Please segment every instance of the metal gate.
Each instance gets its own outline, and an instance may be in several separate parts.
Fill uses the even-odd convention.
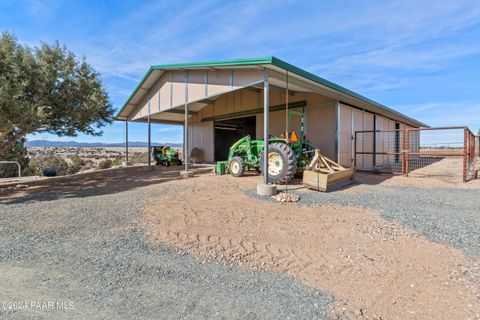
[[[480,147],[478,138],[472,133],[468,127],[440,127],[438,128],[408,128],[400,130],[379,130],[359,131],[355,132],[354,155],[354,164],[358,171],[365,171],[396,174],[423,176],[434,176],[461,177],[464,182],[478,177]]]
[[[404,164],[405,136],[405,130],[367,130],[365,131],[356,131],[354,139],[354,165],[358,171],[373,171],[383,173],[405,174]]]

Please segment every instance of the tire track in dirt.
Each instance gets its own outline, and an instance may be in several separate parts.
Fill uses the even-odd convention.
[[[163,200],[161,195],[146,207],[145,226],[156,239],[192,254],[229,263],[234,263],[246,268],[260,268],[266,270],[278,271],[303,280],[313,287],[330,291],[336,296],[338,302],[336,313],[339,317],[357,319],[463,319],[479,317],[480,311],[480,289],[478,273],[472,272],[467,276],[458,276],[455,269],[478,270],[478,261],[473,261],[461,252],[443,245],[430,242],[417,234],[384,219],[372,211],[336,206],[325,206],[321,208],[308,208],[286,205],[279,205],[250,198],[221,178],[213,184],[208,181],[208,176],[183,182],[195,184],[195,194],[180,187],[170,190],[178,194],[161,210],[157,210]]]

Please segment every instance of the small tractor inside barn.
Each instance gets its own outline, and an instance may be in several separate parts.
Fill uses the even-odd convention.
[[[182,165],[182,161],[177,150],[171,149],[171,147],[167,146],[155,146],[151,147],[151,153],[152,157],[158,166],[159,165],[166,166],[170,166],[171,164],[176,165]]]
[[[295,131],[288,132],[280,137],[269,137],[268,166],[269,181],[276,184],[282,184],[287,182],[297,175],[303,178],[303,183],[307,188],[322,191],[330,191],[346,185],[352,183],[355,172],[355,168],[346,168],[322,155],[318,149],[314,149],[304,134],[304,113],[288,111],[288,119],[287,128],[289,128],[291,115],[301,116],[300,129],[300,138],[298,138]],[[247,135],[233,144],[230,148],[227,161],[218,161],[215,170],[217,174],[224,174],[229,173],[235,177],[242,177],[246,171],[254,169],[259,173],[263,172],[263,158],[264,140],[253,140]]]
[[[298,138],[295,130],[288,134],[288,137],[269,137],[269,143],[268,166],[269,180],[273,183],[281,184],[301,173],[311,160],[313,147],[307,139],[304,133],[304,114],[299,112],[289,111],[289,122],[291,115],[296,115],[301,117],[301,127],[300,138]],[[230,173],[233,176],[238,177],[243,176],[246,171],[255,170],[260,174],[263,170],[263,158],[264,140],[253,140],[247,135],[233,144],[230,148],[227,161],[217,161],[216,172],[220,174]]]

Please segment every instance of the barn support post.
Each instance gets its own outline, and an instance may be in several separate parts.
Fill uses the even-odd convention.
[[[263,184],[257,185],[257,194],[264,196],[269,196],[274,195],[278,192],[275,185],[269,185],[268,170],[268,164],[269,142],[269,88],[268,75],[266,69],[264,72],[264,99],[263,103],[264,109],[264,141],[262,173],[263,175]]]
[[[148,152],[147,150],[148,156],[148,167],[151,167],[151,115],[150,102],[150,98],[149,96],[148,105],[148,143],[147,142],[148,148]]]
[[[184,117],[184,151],[185,171],[188,171],[188,71],[186,71],[185,78],[185,96]]]
[[[184,93],[185,97],[184,112],[184,118],[183,133],[184,137],[183,142],[183,153],[184,163],[185,167],[183,172],[182,170],[179,175],[183,178],[193,177],[193,172],[188,170],[189,169],[189,165],[188,163],[189,159],[188,154],[188,137],[189,133],[188,128],[188,86],[189,78],[188,71],[185,71],[185,84]]]
[[[335,112],[335,139],[334,144],[336,161],[339,162],[340,160],[339,140],[340,124],[340,115],[339,100],[337,99],[335,103],[335,109],[334,114]]]
[[[128,164],[129,159],[129,155],[128,150],[129,152],[128,143],[128,121],[126,118],[125,123],[125,160],[123,164],[125,166],[129,165]]]
[[[265,74],[264,85],[264,139],[263,162],[263,180],[265,185],[269,184],[268,173],[268,160],[269,138],[269,85],[267,76]]]

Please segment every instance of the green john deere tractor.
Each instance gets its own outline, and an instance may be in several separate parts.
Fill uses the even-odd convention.
[[[295,131],[290,132],[289,137],[269,137],[268,160],[268,168],[269,180],[273,183],[281,184],[294,177],[298,173],[302,173],[311,158],[313,148],[310,143],[305,137],[303,129],[304,125],[303,121],[304,117],[303,113],[292,111],[288,112],[289,124],[291,115],[296,115],[301,117],[301,127],[300,138],[297,137]],[[253,169],[259,173],[263,173],[263,158],[264,140],[252,140],[250,136],[246,136],[231,145],[227,161],[218,161],[215,170],[217,174],[222,174],[229,173],[235,177],[239,177],[243,176],[245,172]]]
[[[180,159],[178,151],[170,148],[169,146],[154,146],[152,147],[151,148],[151,153],[152,157],[158,166],[159,165],[165,166],[169,166],[172,164],[176,165],[180,165],[182,164],[182,160]]]

